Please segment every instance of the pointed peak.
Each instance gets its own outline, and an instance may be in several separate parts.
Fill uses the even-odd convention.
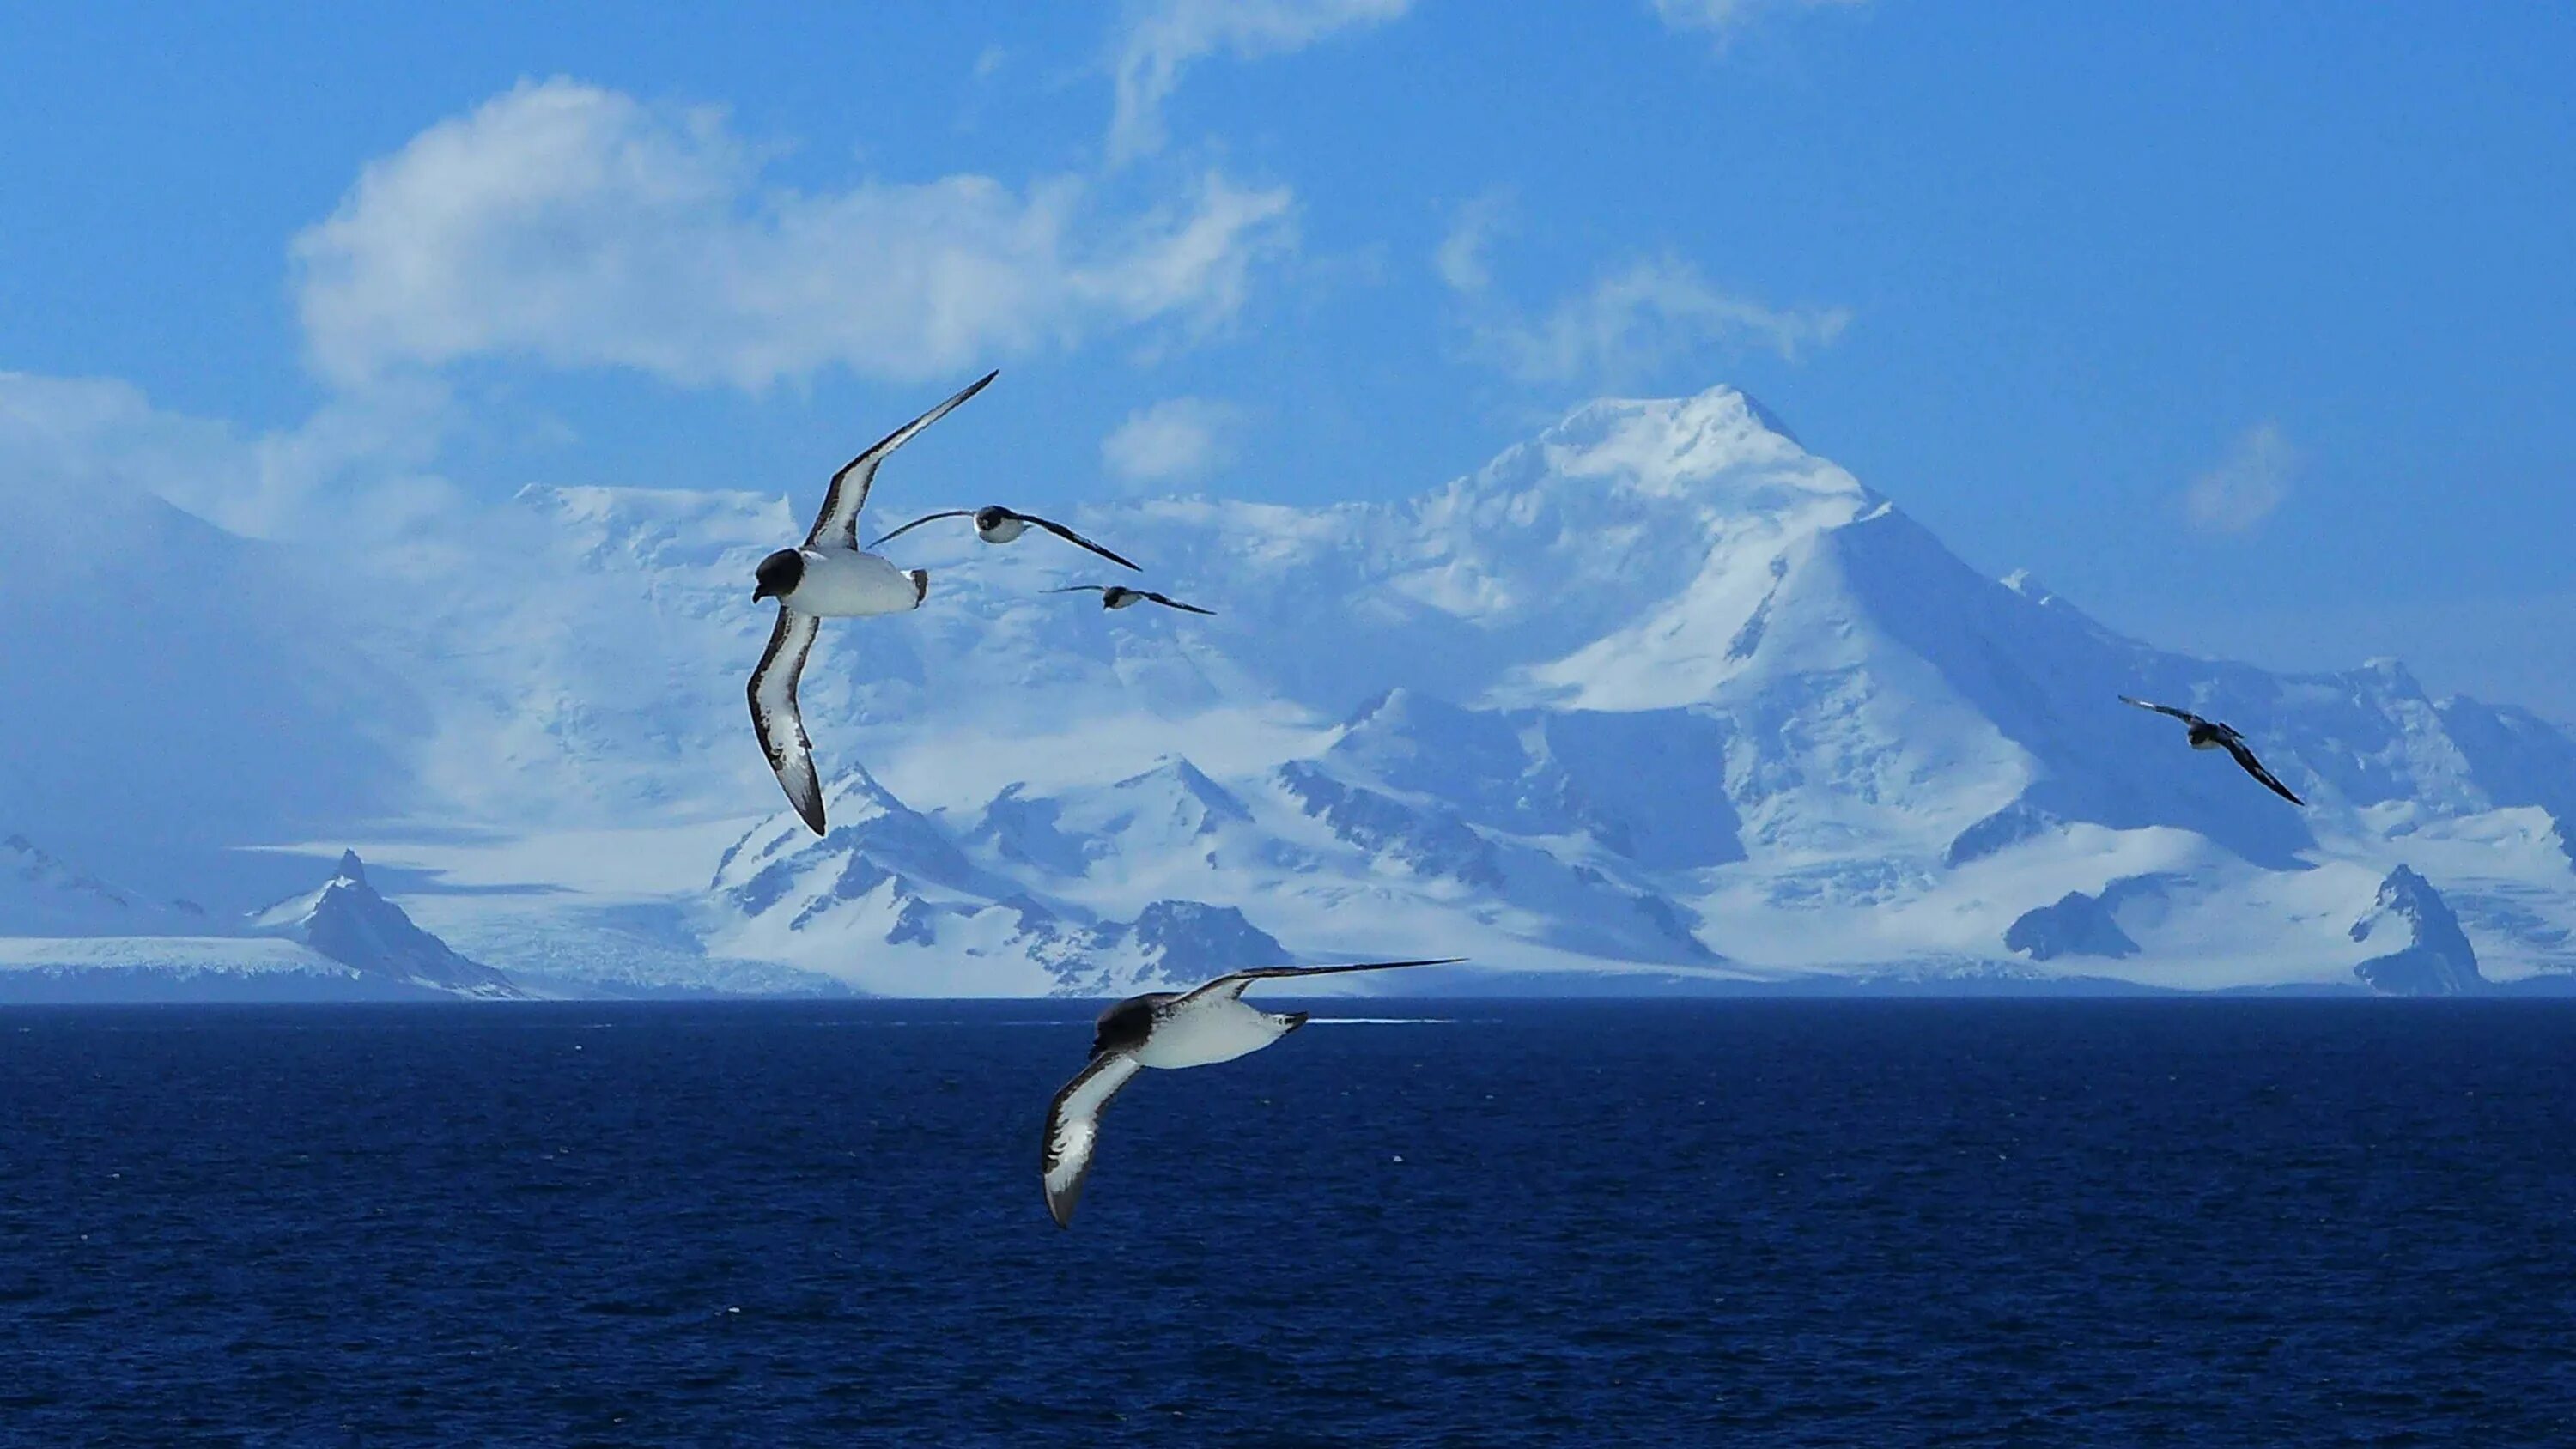
[[[1576,406],[1567,413],[1552,432],[1584,433],[1605,430],[1621,419],[1649,418],[1696,426],[1723,425],[1770,434],[1803,451],[1803,443],[1774,411],[1740,388],[1719,382],[1693,394],[1656,398],[1601,398]]]
[[[1467,494],[1485,503],[1526,508],[1528,495],[1548,495],[1589,508],[1603,495],[1739,513],[1801,510],[1821,503],[1858,513],[1877,500],[1853,475],[1808,451],[1758,404],[1733,388],[1717,387],[1687,398],[1605,399],[1578,407],[1530,441],[1506,450],[1462,486]]]
[[[344,851],[336,869],[335,878],[361,885],[368,884],[364,864],[353,848]]]

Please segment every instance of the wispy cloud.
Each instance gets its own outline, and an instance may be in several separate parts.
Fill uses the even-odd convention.
[[[2205,533],[2233,534],[2252,529],[2275,511],[2288,496],[2300,457],[2276,423],[2263,422],[2241,435],[2217,465],[2193,478],[2184,494],[2185,515],[2194,528]]]
[[[1103,215],[1084,179],[1067,176],[1015,188],[985,175],[956,175],[924,182],[866,181],[843,191],[799,192],[764,185],[762,156],[732,133],[718,110],[660,111],[616,91],[559,79],[525,84],[429,130],[366,169],[333,216],[295,239],[297,299],[312,355],[324,375],[346,386],[395,370],[483,356],[523,356],[561,367],[631,367],[685,386],[728,385],[752,391],[834,365],[876,377],[916,380],[1140,325],[1193,337],[1220,326],[1242,306],[1255,267],[1294,248],[1293,199],[1287,188],[1245,186],[1209,171],[1143,214]]]
[[[1744,298],[1715,287],[1684,259],[1667,255],[1638,261],[1606,275],[1534,319],[1497,314],[1470,324],[1470,354],[1526,382],[1620,386],[1692,353],[1708,349],[1758,347],[1794,361],[1812,349],[1832,343],[1849,323],[1850,314],[1843,308],[1779,308]]]
[[[1865,4],[1868,0],[1650,0],[1652,9],[1669,29],[1705,35],[1721,50],[1747,26],[1770,14],[1788,14],[1828,8],[1849,9]]]
[[[1451,228],[1434,254],[1434,265],[1444,284],[1457,293],[1477,293],[1491,285],[1491,275],[1485,255],[1489,243],[1506,227],[1512,204],[1510,193],[1500,189],[1483,193],[1460,206],[1453,216]]]
[[[1114,64],[1115,107],[1108,139],[1108,155],[1113,166],[1160,149],[1164,140],[1161,111],[1192,63],[1223,50],[1242,60],[1297,51],[1345,29],[1383,24],[1405,14],[1412,0],[1141,0],[1131,5],[1119,37]]]
[[[1159,402],[1134,412],[1101,442],[1102,465],[1112,476],[1134,485],[1179,483],[1202,478],[1231,459],[1234,438],[1243,423],[1243,411],[1233,404],[1193,397],[1180,397]]]
[[[379,539],[452,500],[452,489],[428,469],[451,416],[445,388],[417,382],[335,397],[294,428],[252,435],[223,422],[162,410],[134,385],[118,380],[0,373],[0,474],[12,487],[74,493],[110,489],[147,491],[227,528],[253,536],[317,535],[338,531]]]

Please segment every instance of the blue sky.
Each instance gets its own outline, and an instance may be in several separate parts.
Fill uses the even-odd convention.
[[[2576,405],[2576,8],[2539,5],[1987,5],[1721,0],[1484,6],[1452,0],[1161,0],[1096,8],[943,6],[439,7],[435,18],[322,6],[21,10],[0,84],[0,467],[125,469],[238,527],[279,533],[371,498],[499,497],[531,480],[811,490],[853,448],[989,365],[1005,379],[911,463],[924,501],[1048,504],[1124,489],[1191,489],[1294,502],[1403,496],[1457,474],[1584,398],[1740,384],[1987,570],[2027,567],[2113,624],[2173,645],[2303,667],[2403,652],[2427,680],[2576,714]]]

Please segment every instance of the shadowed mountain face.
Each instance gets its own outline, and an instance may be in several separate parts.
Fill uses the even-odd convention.
[[[0,616],[9,620],[0,679],[0,828],[20,828],[62,857],[97,863],[147,889],[216,901],[270,889],[308,868],[243,860],[224,847],[285,839],[384,814],[408,797],[422,719],[410,684],[362,649],[346,596],[368,586],[364,567],[231,535],[143,492],[100,482],[79,487],[38,483],[10,491],[10,527],[0,531]]]
[[[249,926],[253,934],[280,937],[301,943],[322,956],[389,985],[484,999],[509,999],[524,995],[503,974],[456,954],[443,941],[416,926],[402,910],[375,891],[357,854],[345,851],[331,879],[310,894],[279,903],[254,917]]]
[[[935,579],[922,612],[827,627],[802,690],[835,828],[817,842],[789,817],[743,719],[742,681],[770,625],[747,581],[811,496],[546,489],[471,521],[475,567],[421,572],[352,634],[356,664],[403,680],[382,699],[326,697],[351,795],[402,820],[504,842],[531,895],[441,901],[442,932],[508,908],[517,937],[579,928],[586,893],[660,894],[688,950],[812,969],[872,990],[1112,990],[1189,975],[1186,960],[1460,952],[1502,969],[1774,978],[1812,971],[2086,971],[2175,986],[2342,981],[2365,953],[2344,932],[2399,863],[2436,885],[2491,975],[2576,967],[2576,889],[2565,822],[2576,807],[2576,744],[2524,712],[2427,697],[2395,663],[2304,677],[2170,654],[2111,632],[2029,579],[1985,579],[1889,502],[1799,445],[1744,396],[1722,387],[1690,399],[1592,404],[1473,474],[1403,503],[1304,510],[1205,499],[1113,503],[1070,519],[1217,617],[1090,609],[1042,590],[1090,578],[1076,551],[924,529],[889,550]],[[739,839],[631,889],[571,833],[729,818]],[[2120,693],[2183,705],[2234,724],[2311,809],[2293,808]],[[888,476],[878,510],[972,504],[934,481]],[[247,841],[283,827],[257,810],[209,812],[208,829]],[[284,747],[247,741],[253,778],[291,769]]]

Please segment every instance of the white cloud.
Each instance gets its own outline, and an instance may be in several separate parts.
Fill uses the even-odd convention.
[[[2185,513],[2193,528],[2210,533],[2238,533],[2251,529],[2273,513],[2286,498],[2300,458],[2276,423],[2266,422],[2245,431],[2216,466],[2194,478],[2184,494]]]
[[[1669,256],[1638,261],[1607,275],[1537,319],[1493,318],[1472,325],[1471,354],[1526,382],[1620,385],[1704,347],[1760,346],[1794,362],[1804,351],[1833,342],[1851,319],[1846,309],[1780,309],[1734,296],[1708,283],[1688,261]]]
[[[1459,207],[1453,219],[1451,229],[1434,253],[1435,268],[1446,286],[1460,293],[1482,292],[1492,281],[1485,257],[1486,246],[1505,228],[1512,201],[1508,193],[1498,190],[1485,193]]]
[[[112,489],[145,490],[235,532],[264,537],[348,532],[379,539],[452,498],[447,484],[426,471],[448,416],[446,391],[428,384],[374,390],[334,399],[297,427],[250,437],[227,423],[161,410],[140,389],[120,380],[0,373],[0,475],[14,488],[77,492]]]
[[[1231,459],[1233,438],[1243,422],[1242,410],[1232,404],[1192,397],[1165,400],[1134,412],[1101,442],[1102,465],[1114,476],[1131,484],[1167,484],[1201,478]]]
[[[752,391],[834,365],[893,380],[939,377],[1111,330],[1152,325],[1194,336],[1221,325],[1242,306],[1254,266],[1293,247],[1292,195],[1284,188],[1244,188],[1211,171],[1165,205],[1140,216],[1100,217],[1084,180],[1063,176],[1017,190],[988,176],[956,175],[920,183],[867,181],[843,191],[799,192],[764,185],[762,158],[730,133],[719,111],[660,112],[618,92],[559,79],[520,85],[368,165],[334,214],[294,240],[298,304],[316,366],[345,387],[400,369],[484,356],[524,356],[559,366],[632,367],[684,386],[729,385]]]
[[[1222,49],[1241,59],[1294,52],[1346,28],[1382,24],[1404,15],[1412,0],[1142,0],[1131,5],[1114,64],[1115,108],[1107,145],[1112,165],[1159,150],[1164,140],[1160,110],[1192,63]]]
[[[1652,9],[1666,26],[1677,31],[1705,33],[1720,50],[1747,25],[1765,14],[1777,12],[1801,12],[1827,8],[1854,8],[1868,0],[1651,0]]]

